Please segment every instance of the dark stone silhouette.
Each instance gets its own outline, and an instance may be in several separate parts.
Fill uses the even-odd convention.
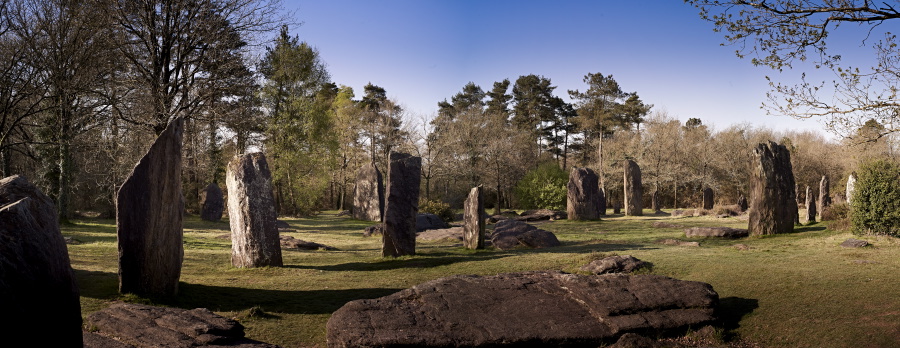
[[[712,189],[708,187],[706,187],[703,191],[703,209],[708,210],[709,210],[713,209],[714,203],[714,193]]]
[[[505,250],[513,249],[517,247],[538,248],[542,248],[560,246],[561,244],[558,239],[553,233],[536,227],[520,221],[508,219],[497,222],[491,237],[492,244],[496,249]]]
[[[117,193],[117,226],[119,269],[119,292],[132,293],[147,297],[174,297],[177,293],[184,252],[182,223],[184,208],[181,179],[183,118],[177,117],[169,123],[134,169]]]
[[[661,213],[661,209],[659,201],[659,192],[655,190],[651,196],[651,209],[656,213]]]
[[[281,247],[287,249],[310,250],[320,250],[329,251],[338,250],[337,248],[322,244],[318,243],[301,240],[295,238],[291,236],[280,236],[279,238]]]
[[[807,222],[816,222],[817,209],[816,204],[817,206],[817,200],[815,194],[811,188],[808,185],[806,188],[806,202],[805,206],[806,210],[806,218]]]
[[[56,203],[21,176],[15,175],[0,180],[0,307],[3,311],[0,321],[0,332],[6,337],[5,344],[13,337],[18,337],[31,339],[43,346],[62,347],[82,347],[82,323],[79,293],[70,261],[65,240],[60,231]]]
[[[626,160],[624,167],[624,196],[625,216],[641,216],[643,207],[642,202],[642,197],[643,193],[642,188],[641,174],[640,167],[632,160]]]
[[[481,186],[477,186],[471,190],[464,204],[464,246],[469,249],[484,249],[485,227],[483,190]]]
[[[732,238],[742,238],[748,236],[748,230],[744,229],[738,229],[726,227],[692,227],[684,230],[686,237],[709,237]]]
[[[738,207],[742,210],[740,211],[743,212],[747,211],[748,207],[748,203],[746,198],[743,194],[739,196],[737,203]]]
[[[827,174],[821,178],[819,189],[818,203],[818,210],[819,214],[824,213],[827,207],[829,207],[832,203],[832,199],[830,195],[830,182]]]
[[[607,214],[606,210],[607,208],[607,200],[606,196],[605,189],[601,188],[598,191],[598,207],[599,215],[602,216],[606,216]]]
[[[354,218],[361,220],[372,221],[382,221],[382,217],[384,212],[384,199],[385,191],[382,174],[373,162],[359,169],[357,174],[352,213]]]
[[[699,327],[715,320],[714,312],[719,300],[718,295],[709,284],[691,281],[683,281],[656,275],[577,275],[554,271],[535,271],[489,276],[457,275],[430,281],[385,297],[350,301],[331,315],[326,326],[329,347],[473,347],[518,346],[542,347],[575,346],[595,347],[611,344],[626,332],[640,332],[656,336],[680,331],[688,327]]]
[[[235,267],[246,268],[283,265],[274,199],[271,183],[271,175],[265,157],[261,152],[236,156],[228,165],[226,172],[226,183],[229,194],[228,199],[229,218],[232,235],[232,263]]]
[[[598,184],[599,180],[595,172],[588,168],[573,168],[570,173],[567,188],[567,218],[571,220],[594,220],[599,219],[600,213],[600,201],[602,197]]]
[[[391,152],[386,191],[384,219],[382,256],[399,256],[415,254],[416,220],[418,209],[421,173],[421,158],[403,153]]]
[[[224,196],[222,191],[216,183],[210,183],[201,193],[200,206],[201,204],[201,211],[200,215],[201,219],[208,221],[220,221],[223,214],[225,202],[224,201]]]
[[[751,235],[767,235],[781,233],[789,233],[793,231],[794,221],[798,216],[798,210],[795,191],[795,185],[790,158],[790,152],[783,146],[770,141],[766,144],[760,144],[754,149],[755,163],[751,168],[750,183],[750,201],[748,230]]]

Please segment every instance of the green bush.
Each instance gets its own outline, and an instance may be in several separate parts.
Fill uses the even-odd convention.
[[[900,165],[886,160],[876,160],[865,164],[859,167],[857,180],[851,206],[851,220],[854,234],[884,234],[894,236],[900,236]]]
[[[850,228],[850,206],[845,202],[833,204],[825,208],[821,215],[821,221],[830,221],[827,228],[834,230],[846,230]]]
[[[446,222],[453,222],[455,215],[449,204],[436,200],[425,200],[419,203],[419,213],[427,213],[436,215]]]
[[[532,209],[544,209],[561,210],[565,209],[567,192],[568,174],[564,171],[555,163],[545,163],[530,171],[518,183],[515,189],[521,208]]]

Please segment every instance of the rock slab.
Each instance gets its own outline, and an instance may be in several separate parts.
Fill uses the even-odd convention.
[[[573,167],[570,173],[567,188],[567,218],[571,220],[594,220],[599,219],[601,203],[603,196],[599,186],[599,179],[596,173],[592,170],[588,168],[579,168]]]
[[[382,217],[384,212],[384,199],[385,189],[381,172],[374,163],[361,167],[357,174],[352,213],[354,218],[361,220],[372,221],[382,221]]]
[[[553,233],[536,227],[520,221],[512,220],[507,219],[497,223],[491,236],[491,242],[494,247],[501,250],[510,250],[518,247],[537,248],[542,248],[560,246],[561,244],[558,239]]]
[[[472,189],[464,203],[464,212],[463,216],[464,224],[464,246],[469,249],[484,249],[485,233],[485,227],[483,190],[481,186],[477,186]]]
[[[421,175],[421,158],[403,153],[391,152],[389,156],[388,180],[386,190],[386,198],[383,222],[383,236],[382,257],[392,256],[415,255],[416,225]]]
[[[7,337],[28,337],[47,346],[62,347],[80,347],[82,343],[81,326],[82,322],[79,293],[65,241],[60,231],[57,210],[54,202],[23,177],[16,175],[0,180],[0,296],[0,305],[3,309],[3,314],[0,318],[0,330]]]
[[[596,275],[612,273],[630,273],[642,268],[650,266],[650,263],[638,259],[630,255],[616,255],[593,261],[588,264],[581,267],[581,270],[590,272]]]
[[[201,193],[200,206],[201,204],[201,213],[200,215],[201,219],[208,221],[220,221],[223,215],[225,203],[224,200],[224,195],[219,186],[215,183],[210,183]]]
[[[689,238],[702,237],[735,238],[740,238],[747,237],[749,234],[748,230],[744,229],[739,229],[727,227],[693,227],[684,230],[685,236]]]
[[[321,250],[330,251],[337,250],[337,248],[318,243],[301,240],[295,238],[291,236],[279,236],[281,247],[288,249],[309,250]]]
[[[540,209],[536,210],[529,210],[525,211],[519,216],[513,218],[514,220],[521,221],[535,221],[554,220],[567,219],[567,213],[563,211],[552,210],[546,209]]]
[[[271,174],[264,155],[260,152],[236,156],[228,165],[226,171],[226,182],[229,194],[228,199],[229,218],[232,236],[232,266],[246,268],[283,265],[274,199],[271,182]]]
[[[841,243],[840,246],[850,248],[856,248],[865,247],[869,245],[868,241],[850,238]]]
[[[792,232],[795,220],[799,220],[794,177],[790,157],[790,153],[785,146],[770,141],[764,144],[760,143],[754,150],[755,162],[751,169],[750,182],[750,200],[748,230],[751,235],[767,235]]]
[[[643,196],[641,173],[640,167],[632,160],[626,160],[624,167],[624,194],[625,216],[641,216],[643,207],[642,200],[642,194]]]
[[[184,210],[181,179],[183,118],[179,117],[171,121],[134,168],[117,193],[116,208],[119,272],[119,292],[132,293],[147,297],[174,297],[177,293],[184,252],[182,222]]]
[[[718,303],[718,295],[708,283],[683,281],[656,275],[626,275],[614,274],[585,276],[553,271],[536,271],[485,276],[453,276],[430,281],[382,298],[351,301],[332,314],[327,324],[327,343],[329,347],[364,347],[407,346],[425,347],[524,346],[597,346],[615,342],[618,337],[629,332],[663,334],[688,327],[697,327],[714,320],[714,310]]]

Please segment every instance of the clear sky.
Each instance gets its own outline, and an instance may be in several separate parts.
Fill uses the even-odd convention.
[[[398,0],[374,1],[328,0],[285,0],[285,10],[296,11],[293,18],[302,23],[291,32],[318,49],[335,83],[352,87],[359,98],[366,83],[379,85],[414,114],[429,116],[435,113],[437,103],[454,95],[470,80],[488,91],[494,82],[507,78],[514,82],[521,75],[533,74],[545,76],[557,87],[555,94],[568,100],[567,90],[587,88],[582,79],[586,73],[612,74],[625,91],[638,93],[645,102],[682,120],[695,116],[719,130],[736,123],[749,123],[774,129],[808,129],[825,131],[818,121],[768,115],[760,108],[769,89],[765,76],[792,81],[798,72],[781,76],[767,68],[753,66],[748,60],[736,57],[734,47],[722,46],[722,34],[713,32],[713,24],[699,19],[698,10],[678,0],[630,0],[626,1]]]

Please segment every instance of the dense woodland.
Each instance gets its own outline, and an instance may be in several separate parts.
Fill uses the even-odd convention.
[[[634,159],[642,168],[645,195],[658,191],[664,207],[696,207],[706,186],[715,189],[718,203],[733,204],[747,189],[752,147],[768,139],[788,145],[798,186],[816,186],[823,175],[831,177],[832,192],[841,192],[848,174],[867,158],[900,156],[900,142],[875,118],[845,133],[840,141],[817,133],[758,128],[746,123],[717,129],[690,115],[670,115],[639,97],[639,91],[623,91],[611,74],[585,72],[583,89],[558,91],[549,77],[527,74],[482,86],[471,83],[439,102],[437,115],[410,114],[375,81],[358,91],[332,80],[314,45],[291,33],[277,1],[62,1],[0,0],[0,168],[3,176],[24,174],[57,202],[62,219],[92,212],[113,217],[115,191],[170,119],[185,116],[183,184],[187,211],[197,212],[200,190],[212,181],[223,187],[225,166],[236,154],[252,151],[265,152],[272,170],[276,198],[281,215],[305,216],[327,209],[348,209],[357,169],[371,161],[384,168],[389,151],[406,151],[422,158],[422,199],[445,202],[459,208],[470,187],[484,185],[489,208],[531,208],[538,203],[520,198],[522,180],[530,173],[555,172],[529,176],[532,185],[561,187],[549,177],[576,167],[589,167],[601,173],[601,183],[613,203],[621,200],[623,160]]]

